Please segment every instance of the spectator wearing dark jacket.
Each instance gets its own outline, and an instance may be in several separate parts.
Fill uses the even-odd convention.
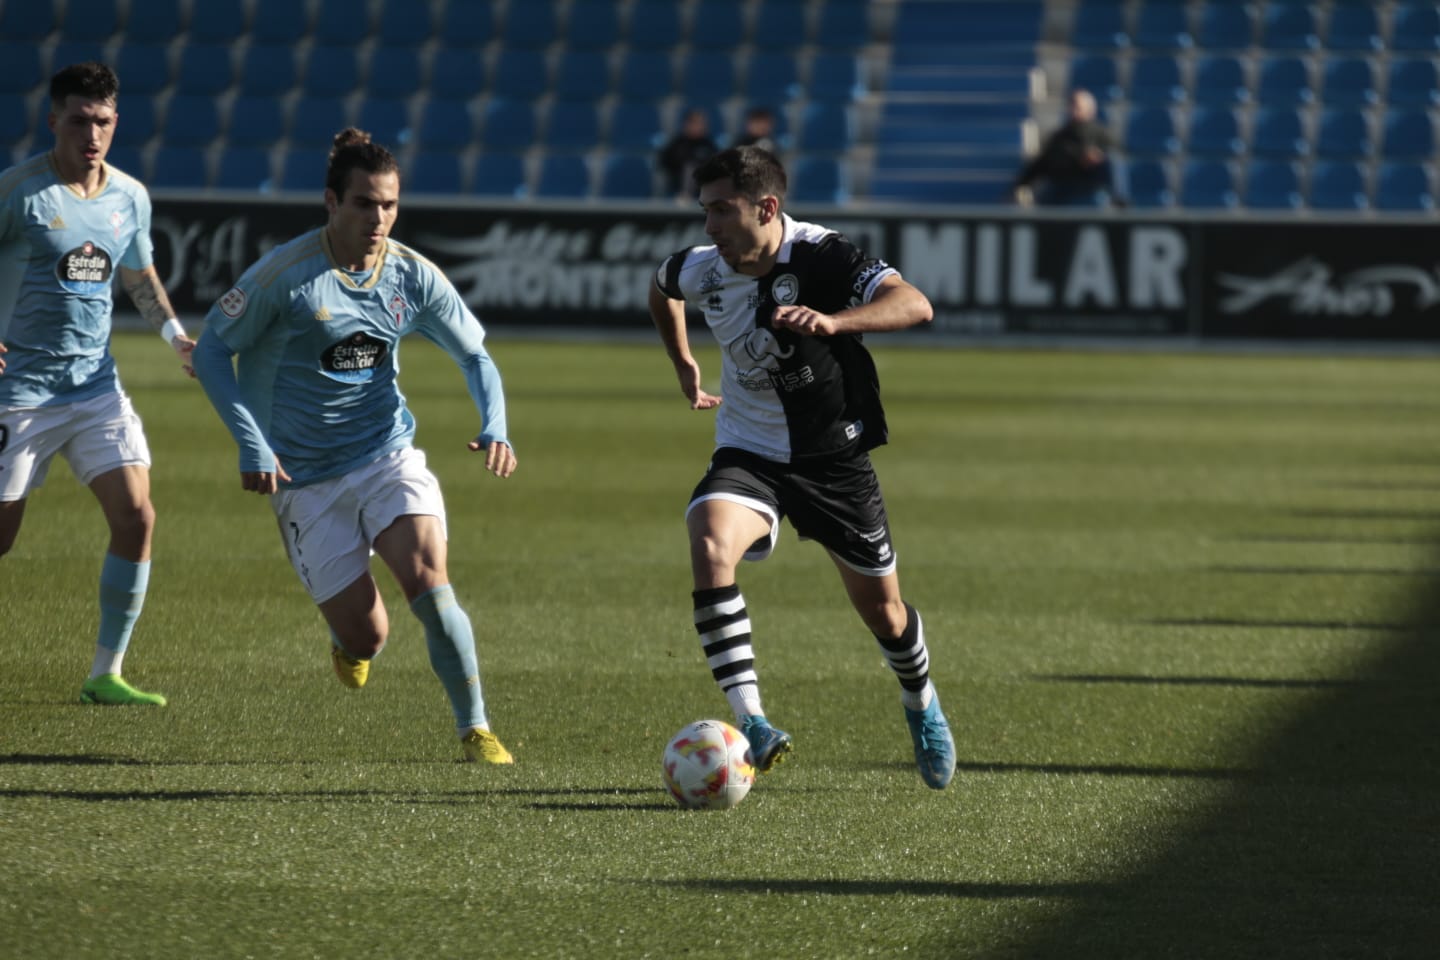
[[[1024,166],[1016,178],[1013,189],[1017,197],[1022,196],[1022,189],[1038,183],[1034,199],[1043,206],[1102,206],[1116,198],[1115,175],[1110,154],[1114,146],[1109,130],[1096,119],[1097,108],[1094,96],[1087,90],[1077,89],[1070,96],[1068,121],[1050,134],[1039,153]]]

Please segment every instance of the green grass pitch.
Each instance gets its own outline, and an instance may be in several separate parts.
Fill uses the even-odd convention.
[[[500,483],[464,448],[476,425],[458,370],[430,345],[406,345],[402,380],[448,500],[452,581],[475,622],[492,723],[518,759],[510,770],[464,767],[419,628],[383,575],[393,634],[364,692],[345,691],[330,674],[325,629],[285,561],[267,506],[239,489],[234,448],[208,404],[153,335],[116,338],[121,374],[148,427],[159,521],[149,599],[125,665],[128,677],[171,698],[166,710],[87,709],[76,700],[91,654],[103,524],[89,494],[57,463],[0,575],[0,957],[942,958],[1433,957],[1440,928],[1440,384],[1432,359],[920,350],[890,339],[876,346],[893,443],[877,452],[907,596],[924,613],[936,680],[958,739],[959,770],[950,791],[928,791],[915,774],[895,685],[819,548],[786,532],[774,558],[742,569],[770,715],[796,737],[796,754],[728,813],[683,813],[662,792],[658,760],[668,735],[690,720],[727,714],[692,635],[682,508],[711,448],[711,415],[688,411],[659,345],[518,342],[495,330],[489,344],[505,376],[520,470]]]

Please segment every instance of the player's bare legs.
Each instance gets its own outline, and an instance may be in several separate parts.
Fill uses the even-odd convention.
[[[694,620],[711,673],[726,696],[742,732],[750,743],[753,761],[758,772],[767,772],[792,749],[791,736],[769,724],[765,717],[754,664],[750,619],[736,580],[736,567],[753,544],[771,535],[771,519],[748,505],[718,498],[695,503],[687,514],[694,588]]]

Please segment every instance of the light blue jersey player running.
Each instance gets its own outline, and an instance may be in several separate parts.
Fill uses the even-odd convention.
[[[484,346],[484,330],[437,267],[388,236],[398,211],[399,169],[392,155],[359,130],[347,129],[336,136],[326,179],[327,224],[273,250],[251,267],[211,309],[194,356],[199,379],[239,446],[242,488],[269,496],[292,564],[330,626],[332,661],[341,682],[354,689],[366,684],[371,660],[387,641],[388,616],[369,569],[372,548],[390,568],[424,630],[432,665],[450,700],[467,761],[510,764],[514,758],[488,728],[471,625],[448,580],[444,506],[438,483],[412,442],[415,424],[397,384],[399,340],[416,332],[442,347],[461,366],[484,427],[469,449],[485,452],[485,469],[504,479],[517,465],[507,437],[505,402],[499,374]]]
[[[165,705],[164,696],[138,690],[122,678],[122,663],[147,592],[154,513],[150,498],[148,446],[142,426],[120,384],[110,349],[114,272],[139,310],[171,345],[188,371],[193,342],[184,336],[152,261],[149,196],[141,183],[104,163],[117,123],[118,78],[107,65],[89,62],[65,67],[51,79],[49,125],[55,137],[54,148],[0,174],[0,434],[0,557],[10,552],[20,529],[29,494],[42,485],[51,461],[58,453],[97,497],[110,531],[100,577],[100,622],[90,678],[81,686],[81,700],[87,703]]]

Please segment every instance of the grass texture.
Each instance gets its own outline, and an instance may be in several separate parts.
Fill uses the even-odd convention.
[[[786,530],[774,558],[741,568],[769,715],[796,738],[796,754],[728,813],[684,813],[661,791],[659,761],[667,737],[690,720],[729,714],[704,665],[692,627],[682,509],[712,447],[710,414],[688,411],[659,346],[511,342],[498,332],[489,344],[505,376],[520,470],[501,483],[464,447],[477,425],[458,370],[429,344],[406,344],[402,380],[448,502],[451,577],[475,624],[492,725],[518,758],[513,769],[464,767],[420,629],[377,562],[393,632],[364,692],[344,690],[330,673],[325,628],[286,562],[267,506],[239,489],[234,447],[206,401],[153,336],[116,338],[121,374],[147,424],[159,521],[149,599],[125,665],[128,678],[171,697],[163,711],[83,707],[76,701],[92,650],[103,522],[89,494],[58,461],[0,570],[0,957],[935,958],[1432,957],[1440,932],[1440,385],[1433,359],[934,351],[884,339],[876,346],[893,441],[874,455],[890,509],[905,596],[924,614],[936,681],[958,740],[959,771],[949,791],[926,790],[915,771],[895,685],[821,549]],[[713,384],[719,355],[700,355]]]

